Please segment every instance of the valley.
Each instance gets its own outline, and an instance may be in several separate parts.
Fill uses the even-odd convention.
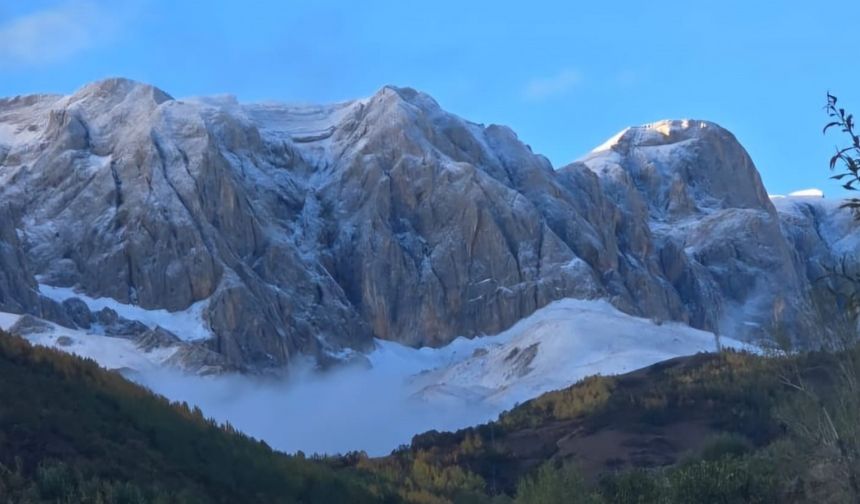
[[[128,491],[145,503],[182,489],[187,502],[340,502],[349,494],[357,502],[524,502],[530,491],[562,488],[598,502],[622,502],[626,490],[666,502],[689,502],[710,487],[762,502],[847,491],[837,483],[785,459],[805,460],[815,468],[840,468],[850,454],[810,448],[790,409],[799,405],[790,390],[816,386],[822,404],[804,404],[813,418],[842,387],[808,370],[855,358],[853,347],[826,345],[856,337],[857,321],[843,302],[860,291],[855,278],[831,274],[860,268],[860,221],[817,189],[769,196],[748,153],[733,134],[708,120],[667,120],[626,128],[577,161],[556,168],[504,126],[477,124],[443,110],[431,96],[413,89],[386,85],[370,97],[333,104],[243,103],[231,96],[177,98],[149,84],[114,77],[91,83],[68,95],[31,95],[0,99],[0,370],[6,369],[0,412],[0,494],[51,496],[51,484],[93,503]],[[52,400],[71,393],[55,412]]]

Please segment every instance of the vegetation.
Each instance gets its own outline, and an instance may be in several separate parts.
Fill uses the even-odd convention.
[[[199,409],[173,404],[88,361],[29,343],[0,331],[0,503],[359,502],[466,503],[636,503],[859,502],[860,496],[860,352],[855,335],[841,335],[822,343],[821,351],[777,354],[767,357],[729,351],[675,359],[619,377],[590,377],[567,389],[547,393],[502,414],[498,421],[451,433],[427,432],[385,458],[371,459],[361,452],[326,458],[285,455],[226,426],[205,418]],[[860,140],[852,117],[828,94],[829,129],[838,128],[849,137],[849,146],[838,148],[829,166],[847,190],[860,190]],[[844,261],[832,271],[831,293],[848,318],[858,316],[858,273],[846,271]],[[860,220],[860,198],[852,198],[844,204]]]
[[[803,417],[815,426],[817,408],[841,397],[834,388],[841,384],[822,370],[837,368],[847,358],[860,359],[860,351],[822,352],[768,358],[741,353],[704,354],[673,360],[619,377],[589,377],[573,387],[541,396],[502,415],[498,421],[452,433],[429,432],[415,437],[412,443],[383,458],[373,459],[360,452],[325,459],[283,455],[256,441],[204,418],[200,411],[168,402],[89,362],[3,334],[0,343],[0,502],[355,502],[480,503],[583,502],[587,503],[766,502],[849,502],[853,493],[839,449],[810,437],[789,421]],[[786,377],[798,377],[824,401],[804,404]],[[599,440],[618,453],[595,464],[583,455]],[[808,408],[801,416],[792,412],[797,408]],[[678,435],[694,427],[693,436]],[[831,413],[840,422],[851,420]]]
[[[860,191],[860,135],[856,131],[856,125],[852,114],[846,112],[844,108],[837,106],[838,98],[828,92],[826,109],[829,121],[824,128],[824,134],[836,128],[847,137],[847,145],[836,147],[836,151],[829,161],[830,170],[837,173],[829,178],[840,181],[843,188],[849,191]],[[837,306],[843,309],[846,316],[855,320],[860,316],[860,271],[852,271],[847,264],[847,258],[842,258],[829,272],[825,279],[829,281],[831,285],[829,289],[836,299]],[[841,207],[853,212],[855,219],[860,220],[860,198],[845,198]]]
[[[593,493],[586,485],[584,478],[572,463],[564,464],[555,468],[551,462],[541,466],[534,475],[524,477],[518,486],[515,500],[516,504],[545,504],[554,503],[587,504],[600,502],[599,496]]]
[[[172,404],[125,380],[118,374],[102,370],[96,363],[41,347],[33,347],[20,338],[0,333],[0,503],[17,503],[268,502],[372,502],[399,501],[397,497],[354,469],[334,469],[327,461],[285,456],[227,426],[220,426],[184,404]]]
[[[860,136],[855,130],[856,125],[853,118],[853,114],[847,113],[845,109],[837,106],[838,98],[828,92],[826,110],[830,121],[824,126],[824,133],[833,128],[837,128],[848,137],[849,142],[847,146],[837,147],[836,152],[830,160],[830,167],[831,171],[842,170],[830,178],[840,181],[845,189],[851,191],[860,191]],[[842,207],[854,210],[856,216],[860,219],[860,198],[849,198]]]
[[[836,368],[846,358],[860,359],[860,349],[837,353],[825,351],[794,355],[765,357],[728,351],[718,355],[706,354],[677,359],[619,377],[591,377],[570,388],[545,394],[502,415],[497,422],[451,433],[430,432],[415,437],[412,443],[381,459],[363,458],[354,465],[378,476],[410,502],[624,503],[753,502],[852,502],[852,487],[839,452],[804,435],[786,420],[805,417],[811,424],[821,419],[808,410],[799,416],[785,414],[797,405],[797,392],[784,378],[793,372],[823,397],[838,397],[840,383],[821,370]],[[622,447],[629,452],[594,463],[588,449],[603,441],[607,453]],[[693,436],[674,435],[692,427],[699,429]],[[613,445],[613,435],[623,442]]]

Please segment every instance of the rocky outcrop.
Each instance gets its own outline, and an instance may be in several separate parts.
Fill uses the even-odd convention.
[[[191,343],[193,344],[181,344],[167,360],[164,364],[170,367],[189,373],[197,374],[201,376],[243,371],[244,369],[233,364],[223,355],[215,352],[203,345]]]
[[[0,101],[0,121],[12,126],[11,143],[0,174],[7,183],[0,188],[0,199],[22,216],[19,231],[22,236],[20,247],[30,272],[49,285],[72,286],[93,297],[105,297],[151,309],[181,310],[200,300],[210,300],[208,319],[218,350],[233,361],[263,366],[285,364],[293,353],[316,353],[348,345],[363,348],[370,343],[370,331],[345,300],[341,289],[317,262],[303,259],[288,235],[305,195],[288,170],[301,168],[302,163],[283,159],[281,152],[267,153],[254,126],[216,106],[178,102],[152,87],[119,78],[91,84],[69,97],[41,97]],[[20,304],[9,311],[27,311],[34,302],[15,295]]]
[[[181,341],[175,334],[160,327],[147,330],[139,335],[136,341],[138,348],[147,352],[162,348],[169,348],[180,345]]]
[[[48,322],[31,315],[24,315],[17,320],[9,329],[9,333],[24,337],[33,334],[54,332],[54,326]]]
[[[151,309],[181,311],[205,301],[204,320],[213,336],[187,356],[214,369],[229,366],[256,369],[281,366],[300,353],[325,361],[371,347],[373,336],[416,345],[443,345],[456,336],[498,332],[555,299],[605,297],[625,311],[658,319],[677,320],[739,338],[756,338],[788,325],[805,334],[816,329],[824,316],[813,289],[811,258],[823,265],[833,260],[832,243],[818,242],[800,224],[790,226],[770,203],[750,158],[730,133],[705,121],[667,122],[627,130],[592,155],[557,171],[505,127],[476,125],[445,112],[427,94],[388,86],[368,99],[326,106],[243,105],[228,97],[178,100],[151,86],[119,78],[94,83],[67,97],[40,95],[0,100],[0,209],[11,217],[0,219],[0,310],[40,315],[62,324],[84,328],[106,314],[89,314],[73,301],[61,304],[38,295],[36,281]],[[154,327],[136,327],[136,336]]]
[[[9,208],[0,207],[0,311],[17,313],[38,312],[39,300],[34,279],[28,272],[15,225],[16,221]]]

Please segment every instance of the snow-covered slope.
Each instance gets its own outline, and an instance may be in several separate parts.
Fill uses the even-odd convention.
[[[525,401],[547,391],[566,387],[585,376],[597,374],[619,374],[677,356],[716,351],[718,343],[723,348],[754,348],[747,344],[728,338],[717,339],[713,333],[697,330],[683,324],[654,321],[626,315],[604,301],[587,301],[567,299],[552,303],[498,336],[464,341],[457,349],[459,358],[454,362],[414,377],[414,383],[420,396],[432,401],[448,398],[476,398],[506,408],[517,402]]]
[[[460,337],[443,348],[412,348],[393,342],[377,340],[376,349],[367,355],[370,366],[357,365],[319,373],[297,365],[289,379],[265,379],[228,373],[204,377],[180,373],[159,365],[176,349],[141,350],[129,340],[64,329],[51,323],[47,332],[27,334],[30,341],[95,359],[107,368],[120,368],[127,376],[170,398],[199,405],[206,414],[231,424],[281,450],[313,452],[340,452],[363,449],[376,456],[409,441],[414,434],[432,429],[457,429],[495,418],[500,412],[541,393],[565,387],[588,375],[621,373],[669,358],[717,349],[714,335],[675,323],[661,323],[624,314],[605,302],[566,299],[550,304],[499,335],[469,339]],[[18,317],[0,314],[0,327],[9,328]],[[722,346],[742,347],[741,343],[723,337]]]
[[[137,321],[151,329],[159,327],[171,332],[180,339],[187,341],[199,341],[211,339],[212,335],[203,316],[209,300],[199,301],[185,310],[172,312],[163,309],[147,310],[136,305],[121,303],[111,298],[92,298],[68,288],[43,285],[39,285],[39,292],[49,299],[62,303],[71,299],[80,299],[94,314],[106,309],[112,310],[119,316],[131,321]]]
[[[860,264],[860,226],[851,211],[841,207],[843,201],[837,200],[823,199],[822,191],[815,189],[792,192],[786,197],[772,197],[772,201],[786,225],[800,226],[812,224],[816,234],[827,248],[837,257],[846,258],[850,264]]]
[[[53,348],[85,358],[92,359],[107,369],[112,370],[143,372],[152,372],[163,368],[166,362],[176,351],[178,347],[158,348],[147,351],[141,350],[134,341],[126,338],[107,336],[96,331],[88,331],[71,329],[49,322],[45,322],[41,327],[29,329],[23,336],[29,341],[34,344]],[[21,315],[5,313],[0,313],[0,329],[9,330],[21,319]]]

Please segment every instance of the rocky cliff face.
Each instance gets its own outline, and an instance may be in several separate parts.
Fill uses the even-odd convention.
[[[71,326],[82,314],[40,294],[38,284],[77,289],[80,295],[175,312],[200,305],[211,337],[197,345],[222,356],[232,366],[259,368],[281,366],[300,353],[323,360],[371,347],[373,336],[416,345],[443,345],[456,336],[498,332],[555,299],[605,297],[627,312],[686,323],[748,340],[790,325],[800,335],[813,334],[828,313],[810,280],[834,260],[834,243],[819,232],[836,214],[790,210],[783,219],[769,200],[750,158],[730,133],[708,122],[667,122],[627,130],[585,159],[556,171],[545,158],[534,154],[508,128],[470,123],[443,111],[429,96],[409,89],[386,87],[369,99],[327,106],[243,105],[228,97],[178,100],[150,86],[117,78],[88,85],[71,96],[33,95],[0,101],[0,310],[38,315]],[[859,232],[847,221],[844,233]]]
[[[604,189],[620,207],[631,230],[622,234],[630,236],[651,236],[635,249],[648,251],[642,261],[655,263],[661,277],[669,282],[686,307],[684,315],[693,326],[748,339],[769,338],[778,333],[801,345],[816,340],[823,330],[847,330],[837,322],[836,303],[828,291],[828,282],[820,280],[838,257],[846,256],[851,264],[857,265],[860,248],[834,247],[834,240],[858,235],[858,225],[828,202],[806,198],[792,198],[780,203],[784,211],[778,212],[766,193],[751,159],[733,136],[715,124],[701,121],[664,121],[643,127],[629,128],[580,161],[600,176]],[[822,230],[838,221],[840,229]],[[806,214],[798,215],[797,206],[808,208]]]

